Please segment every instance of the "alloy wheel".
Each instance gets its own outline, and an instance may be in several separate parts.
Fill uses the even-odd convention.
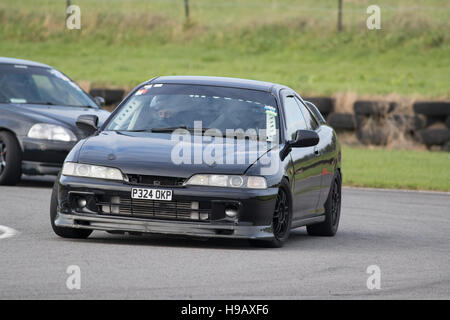
[[[279,239],[283,238],[288,230],[289,218],[289,207],[288,200],[286,192],[281,188],[277,196],[277,200],[274,214],[273,219],[273,230],[275,237]]]
[[[339,221],[340,207],[341,198],[340,193],[340,187],[338,179],[335,179],[332,191],[331,200],[331,220],[332,226],[335,226],[338,222]]]
[[[0,140],[0,175],[5,170],[6,166],[6,156],[7,152],[6,143],[2,140]]]

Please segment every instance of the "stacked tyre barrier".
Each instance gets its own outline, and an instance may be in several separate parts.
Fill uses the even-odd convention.
[[[442,150],[450,151],[450,102],[425,102],[423,101],[414,103],[413,108],[415,113],[424,116],[426,119],[426,127],[418,131],[418,139],[424,144],[428,146],[442,146]]]
[[[354,102],[354,108],[356,124],[356,135],[359,141],[364,144],[379,145],[384,146],[388,144],[399,137],[401,133],[398,127],[394,125],[395,119],[393,122],[393,113],[397,107],[397,103],[382,101],[374,101],[363,100]]]
[[[125,91],[126,90],[120,89],[119,89],[97,88],[92,88],[89,92],[92,97],[100,96],[101,97],[105,100],[105,104],[108,106],[117,105],[120,103],[123,98]]]
[[[397,102],[383,101],[361,100],[355,101],[353,105],[353,113],[349,112],[336,112],[335,101],[330,98],[321,97],[313,98],[309,97],[304,99],[315,104],[327,120],[328,124],[334,128],[338,133],[347,132],[354,133],[358,139],[362,144],[384,146],[397,139],[404,138],[410,139],[416,142],[424,145],[428,148],[441,149],[450,152],[450,102],[422,101],[413,104],[413,112],[406,112],[399,109]]]

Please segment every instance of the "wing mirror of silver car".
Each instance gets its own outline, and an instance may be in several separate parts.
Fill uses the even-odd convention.
[[[88,135],[91,135],[95,133],[98,129],[98,117],[95,115],[91,115],[87,114],[85,115],[81,115],[77,118],[76,123],[77,127]]]
[[[95,98],[94,96],[94,100],[98,106],[103,107],[105,106],[105,100],[104,98],[100,96],[96,96]]]

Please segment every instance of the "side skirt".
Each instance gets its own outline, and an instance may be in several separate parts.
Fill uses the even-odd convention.
[[[308,218],[292,221],[291,229],[297,228],[316,223],[319,223],[325,221],[325,215],[322,215],[320,216]]]

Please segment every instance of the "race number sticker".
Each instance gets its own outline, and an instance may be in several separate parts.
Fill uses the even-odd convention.
[[[273,142],[275,139],[277,135],[276,124],[276,119],[277,115],[276,110],[274,107],[270,106],[265,106],[264,109],[265,109],[266,117],[266,129],[267,141]]]

